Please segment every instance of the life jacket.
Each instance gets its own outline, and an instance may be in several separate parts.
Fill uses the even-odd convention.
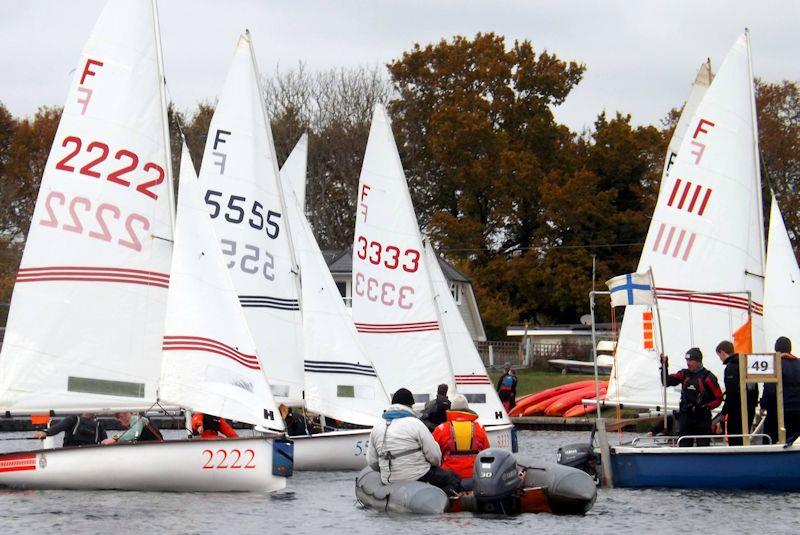
[[[709,395],[714,395],[706,392],[706,387],[705,382],[710,372],[706,368],[702,368],[695,372],[687,372],[682,384],[681,410],[686,411],[690,410],[694,406],[702,407],[707,400]]]
[[[514,385],[514,378],[509,374],[504,374],[500,382],[499,392],[512,392]]]
[[[479,453],[477,442],[474,430],[474,421],[469,421],[452,420],[448,422],[450,429],[449,446],[451,451],[450,455],[457,456],[473,456]]]
[[[101,425],[99,421],[95,420],[87,420],[77,415],[75,425],[70,428],[65,432],[64,441],[64,446],[76,446],[98,444],[99,438]]]

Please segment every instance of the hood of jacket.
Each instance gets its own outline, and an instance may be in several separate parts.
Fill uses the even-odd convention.
[[[412,417],[417,418],[417,414],[413,410],[413,409],[405,405],[401,404],[393,404],[388,407],[388,409],[383,413],[382,418],[387,421],[387,423],[400,418]]]

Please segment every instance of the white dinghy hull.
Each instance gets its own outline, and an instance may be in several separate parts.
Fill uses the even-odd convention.
[[[505,449],[511,451],[515,451],[514,444],[515,440],[514,436],[515,430],[513,424],[490,425],[484,426],[486,432],[490,442],[490,447]]]
[[[0,455],[0,487],[24,489],[124,490],[141,491],[217,492],[244,491],[270,492],[282,489],[286,486],[286,477],[273,475],[273,440],[262,436],[221,440],[186,440],[98,446],[69,447],[51,450],[38,450]]]
[[[360,429],[329,432],[306,436],[294,436],[290,437],[294,442],[294,470],[305,471],[335,471],[362,470],[366,465],[366,453],[368,448],[371,429]]]

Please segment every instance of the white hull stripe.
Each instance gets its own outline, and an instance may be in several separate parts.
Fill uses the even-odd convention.
[[[34,282],[70,281],[77,282],[103,282],[135,284],[165,288],[169,287],[169,274],[141,270],[110,267],[78,266],[51,266],[45,267],[19,268],[16,283]]]
[[[431,321],[427,322],[406,323],[396,324],[383,324],[361,323],[354,323],[359,333],[405,333],[427,331],[434,331],[439,330],[439,323],[436,321]]]
[[[208,338],[191,336],[164,336],[163,345],[162,347],[164,351],[176,350],[195,351],[201,351],[215,354],[226,357],[252,370],[260,370],[260,365],[258,359],[255,355],[251,355],[239,352],[238,350],[222,342]]]
[[[372,366],[343,362],[304,360],[304,368],[306,372],[317,373],[352,374],[376,377],[377,376]]]

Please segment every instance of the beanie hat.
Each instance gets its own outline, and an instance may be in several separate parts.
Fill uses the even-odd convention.
[[[690,348],[687,352],[685,356],[686,360],[693,360],[697,361],[702,362],[703,358],[702,351],[701,353],[700,349],[695,347],[696,348]]]
[[[461,394],[458,394],[453,397],[451,404],[451,410],[468,410],[468,404],[467,400],[465,396]]]
[[[414,403],[413,395],[409,389],[403,388],[399,388],[394,394],[392,398],[392,404],[401,404],[410,407],[412,407]]]

